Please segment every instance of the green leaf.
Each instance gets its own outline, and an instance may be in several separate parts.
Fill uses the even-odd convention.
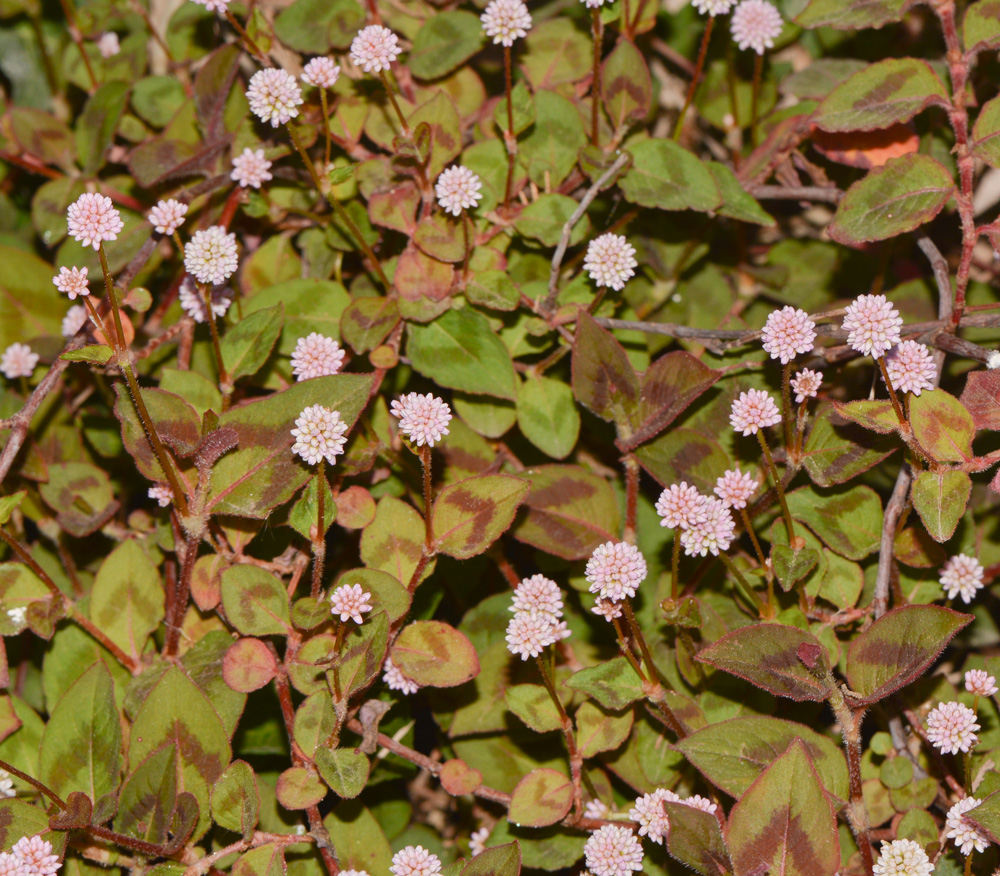
[[[801,740],[795,740],[784,754],[768,767],[732,808],[726,828],[726,841],[736,874],[755,872],[761,869],[786,876],[833,876],[840,866],[840,848],[834,811],[825,793],[805,745]]]
[[[702,212],[714,211],[720,204],[720,195],[712,174],[702,161],[690,152],[671,140],[663,139],[646,139],[628,147],[633,159],[632,167],[620,182],[620,187],[627,200],[637,205],[667,210],[681,210],[690,209]]]
[[[0,347],[6,349],[10,344],[43,335],[48,335],[58,338],[61,334],[61,322],[66,310],[65,301],[53,293],[52,279],[53,267],[31,253],[11,246],[0,246],[0,261],[6,268],[0,281]]]
[[[634,670],[629,664],[625,657],[619,656],[576,672],[565,682],[565,686],[591,697],[606,709],[620,710],[635,702],[644,698],[642,686]]]
[[[225,828],[240,833],[245,840],[249,840],[259,821],[260,801],[256,778],[252,769],[245,761],[237,760],[232,763],[213,785],[211,800],[211,811],[214,822]]]
[[[124,541],[108,555],[102,564],[94,581],[89,608],[90,618],[98,628],[126,653],[138,660],[142,655],[148,638],[164,618],[165,596],[157,567],[134,539]]]
[[[561,773],[552,769],[540,768],[531,771],[518,782],[513,791],[508,811],[508,816],[513,824],[523,827],[544,827],[561,821],[569,812],[572,806],[574,791],[572,783]]]
[[[45,810],[26,801],[11,798],[0,800],[0,848],[8,851],[20,838],[40,835],[42,839],[51,842],[55,847],[64,846],[65,840],[59,841],[60,833],[49,832],[49,816]]]
[[[981,803],[963,816],[984,832],[993,843],[1000,843],[1000,791],[995,791],[983,799]]]
[[[491,328],[486,318],[469,307],[460,311],[450,310],[427,325],[409,324],[407,351],[414,369],[442,386],[475,394],[482,394],[514,400],[516,390],[516,379],[510,354],[502,341]]]
[[[336,519],[338,509],[327,479],[323,478],[321,488],[320,478],[314,477],[308,481],[300,496],[290,510],[288,520],[289,525],[305,538],[312,539],[311,532],[318,524],[319,512],[319,491],[322,487],[324,494],[324,503],[322,529],[324,534],[328,532],[330,527]]]
[[[897,431],[899,422],[890,401],[886,400],[861,400],[844,403],[833,401],[834,408],[839,415],[871,430],[881,434],[888,434]]]
[[[221,352],[230,381],[234,382],[240,378],[254,375],[266,362],[282,330],[283,318],[283,303],[251,313],[226,332],[220,343]]]
[[[978,0],[980,1],[967,7],[963,18],[962,31],[963,35],[962,42],[966,53],[976,53],[993,49],[1000,45],[1000,0]]]
[[[912,58],[891,58],[865,67],[836,88],[821,103],[814,117],[814,123],[822,130],[840,132],[877,130],[908,121],[929,106],[948,106],[948,96],[944,86],[931,67],[924,61]]]
[[[610,332],[603,328],[588,314],[581,311],[578,317],[572,357],[572,384],[573,392],[578,401],[602,419],[622,424],[633,419],[640,401],[640,382],[623,348]]]
[[[857,486],[847,490],[841,489],[821,493],[811,487],[804,487],[787,494],[787,501],[792,517],[806,525],[830,548],[848,559],[861,560],[877,549],[881,540],[882,517],[882,506],[879,497],[870,487]],[[843,526],[842,521],[851,521],[850,527]]]
[[[508,529],[518,508],[530,490],[530,482],[506,475],[480,475],[445,487],[435,500],[432,511],[432,530],[436,551],[460,559],[467,559],[482,553]]]
[[[530,728],[539,733],[551,732],[562,728],[562,721],[559,713],[544,686],[535,684],[516,684],[505,688],[504,698],[507,708]]]
[[[739,628],[699,651],[696,659],[742,678],[777,695],[800,701],[823,701],[829,696],[830,686],[825,679],[831,668],[826,649],[812,634],[798,628],[769,623],[762,623]]]
[[[350,303],[350,297],[342,285],[329,280],[311,279],[295,279],[268,286],[250,295],[244,304],[244,319],[257,312],[272,309],[280,305],[283,309],[284,317],[278,351],[282,356],[290,356],[299,338],[315,332],[338,339],[340,335],[340,324],[342,316]],[[230,313],[235,316],[235,309]]]
[[[519,876],[521,869],[521,853],[520,846],[517,840],[509,843],[493,846],[483,851],[463,866],[460,876]]]
[[[324,824],[337,851],[339,864],[342,868],[363,869],[370,873],[387,872],[391,864],[392,849],[377,819],[358,800],[339,803],[324,819]]]
[[[460,759],[454,758],[445,762],[442,766],[438,777],[445,791],[453,796],[463,796],[472,794],[482,783],[482,773],[470,767]]]
[[[469,278],[466,288],[466,297],[470,303],[480,307],[504,311],[512,311],[517,309],[520,303],[520,293],[517,285],[504,271],[494,270],[477,272]]]
[[[184,399],[155,387],[141,388],[142,398],[161,441],[184,456],[192,456],[201,440],[201,419],[196,412]],[[113,410],[121,425],[123,442],[127,451],[143,474],[150,479],[162,482],[168,481],[139,419],[124,383],[116,383],[115,388],[117,399]]]
[[[756,199],[748,193],[731,169],[725,165],[717,162],[707,162],[708,167],[718,188],[722,201],[716,212],[737,220],[766,227],[772,227],[776,224],[774,218],[764,210]]]
[[[354,693],[367,687],[380,672],[388,649],[389,633],[389,622],[385,611],[379,611],[365,616],[365,622],[362,626],[354,628],[347,636],[338,658],[332,663],[345,701]],[[330,684],[328,672],[327,684]]]
[[[1000,372],[992,370],[971,371],[966,378],[966,384],[961,396],[961,403],[971,415],[976,429],[987,429],[993,431],[1000,431]]]
[[[133,764],[119,794],[118,811],[114,821],[116,830],[127,835],[158,844],[166,841],[176,807],[177,797],[177,769],[175,748],[165,744],[138,764]]]
[[[821,487],[828,487],[844,483],[869,470],[899,449],[899,442],[893,439],[877,438],[867,434],[851,423],[840,423],[832,408],[826,406],[817,414],[805,444],[803,454],[803,464],[815,484]],[[897,421],[890,409],[893,431]],[[884,420],[876,423],[881,427]]]
[[[604,61],[601,72],[604,107],[612,123],[612,127],[616,130],[634,121],[641,121],[648,115],[652,101],[652,84],[649,71],[642,54],[631,40],[621,40]]]
[[[477,16],[468,11],[444,11],[429,17],[417,34],[407,60],[408,68],[417,79],[438,79],[459,67],[483,46],[483,27]]]
[[[682,427],[675,427],[637,449],[635,454],[641,465],[663,486],[684,480],[706,493],[711,493],[715,486],[718,475],[732,465],[730,459],[717,441],[700,431]]]
[[[358,353],[367,352],[380,344],[392,329],[398,324],[400,317],[398,305],[394,299],[376,296],[356,300],[345,309],[341,318],[340,330],[345,341]]]
[[[346,571],[337,578],[335,587],[355,585],[361,586],[364,591],[370,594],[370,603],[375,611],[384,609],[390,622],[394,622],[404,617],[409,609],[411,602],[410,592],[392,575],[372,569],[359,568]],[[329,614],[329,604],[323,600],[323,607]]]
[[[515,228],[519,234],[537,241],[548,247],[555,247],[560,241],[564,227],[578,206],[577,202],[568,196],[556,193],[541,194],[534,202],[521,211],[514,223]],[[577,245],[588,235],[590,228],[589,219],[585,216],[573,226],[569,245]]]
[[[114,697],[114,685],[110,674],[103,663],[96,663],[79,678],[60,699],[47,723],[40,747],[39,760],[40,778],[59,795],[66,797],[70,792],[81,791],[94,801],[117,790],[121,768],[121,723]]]
[[[343,799],[352,799],[360,794],[367,784],[370,768],[369,759],[358,750],[340,748],[332,750],[321,745],[315,752],[314,759],[321,776],[328,786]]]
[[[14,510],[20,506],[28,491],[22,490],[7,496],[0,496],[0,526],[8,523]]]
[[[972,621],[972,617],[943,607],[930,605],[904,605],[888,612],[855,637],[848,649],[846,674],[848,682],[864,703],[877,702],[919,678],[937,658],[953,637]]]
[[[130,84],[119,81],[112,81],[104,84],[90,96],[77,122],[76,129],[76,140],[79,160],[83,174],[92,177],[104,164],[105,154],[113,141],[116,130],[127,105]]]
[[[57,521],[66,532],[77,537],[86,537],[106,523],[119,507],[107,473],[96,466],[81,462],[67,462],[48,464],[48,482],[39,485],[39,492],[42,498],[56,513]]]
[[[405,586],[409,584],[411,578],[423,554],[425,533],[424,521],[413,507],[390,495],[379,500],[374,521],[363,530],[360,547],[361,560],[370,568],[388,573]],[[434,568],[429,564],[427,574]]]
[[[513,129],[515,134],[520,134],[533,124],[536,119],[536,113],[533,95],[523,81],[518,81],[514,86],[511,97],[512,103]],[[506,132],[508,128],[507,119],[507,97],[505,96],[496,106],[494,113],[494,119],[497,126],[500,130]]]
[[[563,460],[573,449],[579,436],[580,419],[570,387],[565,382],[542,376],[527,375],[517,391],[517,412],[518,424],[525,437],[536,447],[549,457]]]
[[[986,102],[980,110],[973,127],[971,149],[973,156],[994,167],[1000,166],[1000,95]]]
[[[577,163],[578,153],[587,143],[587,135],[584,129],[581,116],[573,102],[553,91],[536,89],[534,94],[535,122],[518,144],[518,159],[527,169],[530,180],[540,186],[553,187],[561,185]],[[558,237],[547,245],[554,246]],[[563,202],[562,211],[568,206]]]
[[[772,544],[771,557],[775,575],[785,593],[790,591],[795,584],[807,576],[819,563],[819,554],[815,550],[804,548],[796,550],[787,545]]]
[[[959,399],[939,389],[911,398],[909,405],[909,419],[914,438],[930,459],[940,462],[957,462],[970,461],[973,455],[972,444],[976,429],[972,416]]]
[[[812,0],[794,20],[803,28],[814,28],[827,26],[843,30],[853,30],[870,27],[879,28],[887,24],[901,20],[906,11],[915,4],[916,0]]]
[[[705,876],[715,876],[730,872],[732,867],[718,821],[714,815],[683,803],[666,801],[663,805],[668,821],[666,840],[667,850],[670,855],[684,865]]]
[[[104,365],[111,359],[113,352],[111,348],[103,344],[87,345],[79,349],[70,351],[60,354],[60,359],[72,362],[86,362],[100,365]]]
[[[851,186],[839,204],[833,221],[828,230],[830,237],[840,243],[851,245],[886,239],[911,231],[929,222],[939,213],[954,192],[954,183],[948,171],[932,157],[915,153],[890,160],[883,166],[870,171],[865,177]]]
[[[474,648],[465,635],[447,624],[439,621],[415,621],[403,628],[390,649],[394,665],[406,676],[423,686],[440,687],[452,687],[465,683],[478,675],[480,670],[479,661]]]
[[[524,474],[532,485],[524,504],[527,512],[513,529],[514,537],[545,552],[570,560],[587,558],[599,544],[617,539],[620,528],[620,513],[613,491],[608,481],[578,466],[568,465],[541,465]]]
[[[964,514],[971,494],[972,484],[970,476],[966,472],[956,471],[919,471],[916,475],[911,494],[913,505],[929,534],[938,542],[946,542],[951,538]]]
[[[267,843],[242,854],[232,866],[231,870],[232,876],[285,876],[286,870],[284,855],[285,846],[279,846],[272,843]]]
[[[253,565],[235,565],[224,570],[221,577],[221,592],[222,604],[229,622],[241,633],[248,636],[283,635],[288,633],[291,625],[287,592],[282,581],[270,572]]]
[[[578,709],[574,717],[577,730],[577,742],[581,756],[587,759],[600,753],[617,749],[628,737],[631,731],[634,717],[631,708],[618,715],[603,709],[589,702],[584,702]]]
[[[361,5],[353,0],[298,0],[284,9],[276,18],[274,28],[279,39],[294,50],[315,54],[325,54],[332,49],[347,49],[353,37],[365,24],[365,13]]]

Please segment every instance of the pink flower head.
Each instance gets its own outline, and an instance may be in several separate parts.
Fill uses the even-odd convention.
[[[237,246],[234,233],[227,233],[222,226],[212,226],[207,229],[197,231],[185,247],[184,252],[184,262],[186,270],[200,283],[211,284],[222,284],[236,271],[238,264]]]
[[[562,617],[563,602],[561,598],[561,591],[556,583],[542,574],[537,574],[522,580],[515,589],[511,607],[508,609],[512,612],[535,612],[547,615],[555,620]]]
[[[953,599],[958,595],[967,604],[971,602],[977,591],[983,587],[984,569],[977,559],[964,554],[960,554],[950,558],[942,568],[939,579],[940,584],[946,592],[949,599]]]
[[[807,368],[796,373],[790,382],[791,387],[796,393],[795,400],[797,404],[801,404],[808,398],[816,397],[818,390],[821,385],[823,377],[822,373],[811,370]]]
[[[148,214],[148,219],[158,233],[167,235],[171,235],[183,224],[188,209],[188,205],[174,199],[159,200]]]
[[[441,872],[441,862],[439,858],[422,847],[423,846],[407,846],[393,856],[390,871],[394,876],[434,876]]]
[[[30,837],[23,837],[14,844],[10,853],[21,860],[28,870],[34,876],[53,876],[60,868],[59,856],[53,853],[52,844],[37,835]]]
[[[708,497],[705,501],[703,516],[690,527],[681,533],[681,545],[688,556],[704,556],[709,553],[716,557],[721,551],[726,551],[735,537],[735,522],[729,510],[721,500],[714,497]]]
[[[369,604],[370,594],[364,591],[358,583],[351,585],[343,585],[335,589],[330,597],[331,605],[331,613],[335,616],[339,615],[340,622],[344,622],[350,619],[359,624],[363,623],[363,613],[370,612],[373,607]]]
[[[194,0],[198,5],[202,5],[210,12],[215,12],[220,15],[224,15],[230,1],[231,0]]]
[[[480,178],[472,170],[460,165],[454,165],[443,171],[439,176],[436,183],[435,189],[439,205],[447,212],[455,216],[459,216],[463,210],[475,209],[482,197],[481,191],[482,185]]]
[[[622,616],[622,612],[621,603],[608,599],[598,597],[592,610],[592,612],[604,618],[609,622]]]
[[[950,808],[946,817],[947,838],[954,840],[962,855],[969,855],[974,850],[980,852],[985,851],[989,844],[989,837],[980,832],[978,828],[964,816],[981,804],[981,800],[971,796],[963,799]]]
[[[740,468],[733,470],[727,470],[722,476],[718,478],[714,492],[726,507],[739,510],[745,508],[757,489],[758,485],[757,479],[749,473],[742,473]]]
[[[32,872],[19,856],[6,852],[0,852],[0,876],[32,876]]]
[[[994,695],[998,692],[998,688],[995,683],[995,677],[990,675],[985,670],[971,670],[966,672],[964,678],[966,690],[974,695],[990,697]]]
[[[912,340],[906,340],[897,345],[886,358],[886,368],[893,387],[898,392],[909,392],[918,397],[923,390],[932,390],[936,387],[934,382],[937,376],[937,368],[930,350],[924,345]]]
[[[391,413],[400,420],[399,427],[401,432],[419,447],[425,444],[429,447],[433,447],[435,443],[441,441],[443,436],[449,434],[448,425],[452,417],[450,406],[441,399],[429,393],[424,395],[413,392],[402,396],[391,403]]]
[[[72,305],[68,310],[62,321],[61,328],[61,333],[64,338],[73,338],[77,333],[88,321],[88,316],[86,308],[82,305]]]
[[[84,246],[92,246],[96,252],[103,241],[114,241],[124,226],[119,213],[109,198],[95,193],[85,193],[69,206],[67,212],[69,234]]]
[[[595,799],[587,802],[585,805],[584,815],[589,818],[602,819],[607,818],[611,811],[610,807],[603,801],[599,799]]]
[[[334,464],[337,456],[343,453],[346,442],[345,435],[349,426],[341,418],[339,412],[320,405],[313,405],[305,408],[295,422],[296,427],[290,432],[296,439],[292,447],[292,451],[310,464],[316,464],[324,457],[329,464]]]
[[[369,876],[368,872],[364,870],[340,870],[340,876]]]
[[[707,14],[713,17],[728,13],[736,0],[692,0],[692,4],[700,14]]]
[[[505,638],[510,652],[526,661],[529,656],[537,657],[544,648],[555,643],[569,634],[564,622],[558,622],[550,615],[538,612],[521,611],[516,613],[508,624]]]
[[[731,31],[733,39],[741,50],[750,48],[761,56],[766,48],[773,48],[775,39],[780,35],[783,24],[781,15],[777,8],[765,0],[742,0],[733,13],[731,21]]]
[[[898,839],[890,842],[883,840],[880,855],[873,869],[874,876],[932,876],[934,868],[923,848],[915,841],[908,839]]]
[[[33,352],[28,345],[16,342],[7,347],[0,358],[0,370],[7,378],[12,380],[22,377],[31,377],[40,358],[39,354]]]
[[[89,295],[88,274],[88,268],[62,267],[58,275],[53,278],[53,283],[60,292],[66,293],[69,299],[73,300],[78,296],[85,297]]]
[[[715,814],[718,807],[716,803],[700,795],[694,795],[679,801],[686,805],[695,808],[710,814]]]
[[[265,158],[263,149],[252,150],[247,146],[239,156],[234,157],[232,161],[233,169],[230,176],[232,180],[238,182],[241,187],[252,187],[258,190],[262,183],[271,180],[273,177],[269,170],[273,163]]]
[[[778,359],[785,365],[799,354],[809,352],[813,349],[816,335],[815,324],[805,311],[787,306],[770,314],[764,326],[762,346],[772,359]]]
[[[501,44],[508,47],[512,46],[515,39],[525,37],[532,24],[532,18],[522,0],[491,0],[484,12],[480,17],[486,35],[491,38],[495,44]]]
[[[633,545],[623,542],[609,542],[597,546],[588,562],[585,573],[590,592],[597,594],[602,598],[619,601],[626,597],[633,597],[639,584],[645,579],[647,572],[646,562],[641,552]]]
[[[167,507],[173,500],[173,493],[171,489],[168,485],[157,484],[149,488],[148,493],[148,497],[156,501],[160,507]]]
[[[473,857],[480,855],[486,848],[485,844],[489,837],[491,832],[488,827],[483,826],[470,835],[469,844],[469,850]]]
[[[292,371],[298,381],[336,374],[340,371],[345,357],[345,352],[335,340],[315,332],[306,337],[298,339],[291,357]]]
[[[931,744],[945,754],[969,751],[979,741],[976,733],[981,727],[976,721],[976,714],[973,710],[958,702],[941,703],[929,713],[927,720],[927,737]]]
[[[300,89],[293,76],[280,68],[267,68],[258,71],[251,77],[246,95],[252,112],[264,122],[268,122],[275,128],[298,116],[297,107],[303,103]]]
[[[631,871],[642,871],[643,854],[640,842],[629,828],[615,825],[604,825],[592,834],[587,841],[584,848],[585,859],[588,870],[595,876],[631,876]]]
[[[178,302],[184,313],[200,324],[207,321],[207,310],[203,292],[198,288],[193,278],[189,275],[184,277],[179,288]],[[231,288],[222,286],[214,286],[211,291],[212,311],[217,318],[224,316],[231,305],[235,294]]]
[[[589,242],[584,262],[584,268],[599,287],[609,287],[617,291],[623,289],[626,281],[633,276],[638,263],[635,258],[636,251],[624,236],[611,233],[606,233]]]
[[[848,343],[855,350],[865,355],[871,355],[876,359],[881,357],[900,341],[899,329],[903,321],[896,310],[883,294],[877,295],[861,295],[847,307],[842,328],[849,332]]]
[[[659,788],[636,799],[634,807],[629,811],[629,817],[639,824],[639,836],[646,836],[653,842],[661,845],[669,827],[669,821],[663,806],[664,802],[680,802],[680,797],[672,791],[664,788]]]
[[[318,57],[310,60],[305,66],[301,77],[304,82],[315,87],[328,89],[333,88],[339,78],[340,68],[333,60],[327,57]]]
[[[373,24],[362,29],[353,40],[350,51],[350,60],[367,73],[377,73],[388,70],[402,51],[398,44],[398,37],[389,29],[383,26]]]
[[[387,685],[390,690],[396,690],[406,695],[411,695],[417,692],[420,688],[419,684],[405,676],[393,663],[391,659],[387,657],[383,665],[383,682]]]
[[[97,48],[103,59],[108,59],[115,56],[120,53],[120,44],[118,34],[112,31],[109,31],[102,34],[96,42]]]
[[[701,515],[705,498],[694,486],[688,485],[685,481],[664,489],[657,500],[655,508],[661,519],[660,524],[665,527],[676,529],[685,529],[692,525]]]
[[[758,430],[773,426],[781,422],[781,414],[773,399],[766,391],[753,389],[741,393],[738,399],[734,400],[731,411],[730,422],[734,430],[745,435],[756,434]]]
[[[581,0],[587,8],[596,9],[602,7],[607,0]]]

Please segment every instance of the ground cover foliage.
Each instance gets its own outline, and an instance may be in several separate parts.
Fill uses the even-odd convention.
[[[125,872],[196,876],[229,870],[240,876],[515,876],[522,871],[763,876],[990,874],[1000,865],[997,573],[1000,440],[996,206],[1000,200],[1000,1],[806,0],[591,1],[309,0],[276,3],[4,0],[0,5],[0,445],[0,869],[9,876]]]

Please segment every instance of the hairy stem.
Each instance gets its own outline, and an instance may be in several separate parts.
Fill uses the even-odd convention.
[[[766,439],[762,430],[756,432],[769,472],[778,496],[786,526],[788,530],[789,542],[793,547],[796,538],[793,521],[787,503],[784,490]]]
[[[201,284],[206,308],[206,320],[209,324],[214,354],[216,359],[219,378],[220,389],[223,396],[223,413],[227,409],[232,395],[233,387],[225,367],[215,313],[212,307],[212,289],[211,284]]]
[[[326,489],[325,458],[319,460],[316,476],[317,490],[317,508],[318,506],[316,533],[312,540],[313,558],[311,586],[311,595],[312,599],[318,599],[321,593],[326,547],[324,520],[325,514],[325,497]]]
[[[674,141],[679,141],[681,136],[686,115],[692,103],[703,71],[714,24],[714,16],[710,16],[704,30],[694,71],[689,85],[684,104],[676,122],[673,134]]]
[[[849,706],[842,691],[830,674],[829,679],[831,691],[829,697],[830,704],[840,725],[845,752],[848,764],[850,799],[847,810],[848,820],[856,838],[862,857],[866,874],[872,874],[874,864],[869,833],[870,829],[870,822],[862,791],[860,728],[863,711],[856,711]]]
[[[434,540],[432,525],[433,492],[432,485],[432,460],[431,449],[428,445],[424,445],[419,448],[419,453],[422,471],[423,500],[425,524],[425,551],[431,551]]]
[[[591,10],[592,16],[593,53],[593,78],[591,92],[592,107],[591,122],[591,142],[595,147],[599,145],[599,116],[602,90],[601,85],[601,71],[600,67],[603,38],[603,25],[598,7]]]
[[[512,69],[511,50],[510,46],[504,46],[504,60],[505,84],[507,103],[507,129],[504,133],[504,138],[508,159],[507,175],[505,184],[504,205],[505,211],[509,206],[512,194],[515,159],[517,152],[517,140],[514,132],[512,94]]]

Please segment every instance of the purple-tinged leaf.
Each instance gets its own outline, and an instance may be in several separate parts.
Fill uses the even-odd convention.
[[[505,475],[483,475],[461,481],[442,490],[433,506],[431,519],[434,542],[437,551],[459,559],[467,559],[482,553],[509,527],[517,510],[531,488],[527,480]]]
[[[610,332],[598,325],[591,315],[581,311],[578,319],[572,358],[572,387],[576,399],[593,413],[605,420],[622,423],[633,420],[640,402],[640,382],[623,348]]]
[[[827,407],[816,416],[804,447],[802,462],[816,486],[828,487],[844,483],[874,467],[900,448],[900,442],[894,438],[868,434],[854,423],[842,422],[837,413]],[[890,412],[895,424],[895,415]]]
[[[971,415],[975,428],[1000,431],[1000,371],[992,370],[970,371],[960,399],[961,403]]]
[[[519,876],[521,869],[521,855],[520,844],[516,841],[488,848],[476,856],[462,868],[460,876]]]
[[[668,853],[682,864],[705,876],[724,876],[733,870],[717,818],[712,814],[681,802],[668,802],[663,805],[669,822],[666,840]]]
[[[855,30],[868,27],[880,28],[887,24],[901,20],[906,11],[915,4],[917,0],[812,0],[794,20],[803,28],[814,28],[826,26],[842,30]]]
[[[844,403],[833,402],[834,408],[839,415],[871,430],[883,434],[888,434],[896,431],[899,423],[889,400],[862,400]]]
[[[804,487],[787,494],[787,501],[792,517],[802,522],[833,551],[851,560],[861,560],[876,550],[880,542],[883,512],[880,497],[868,486],[857,486],[850,489],[820,491],[810,487]],[[849,520],[851,525],[845,527],[844,522]]]
[[[461,759],[453,758],[444,763],[438,776],[444,790],[452,796],[462,796],[472,794],[482,783],[482,773],[470,767]]]
[[[914,438],[930,459],[939,462],[957,462],[968,461],[973,457],[972,443],[976,428],[972,416],[960,400],[939,389],[932,392],[925,392],[909,401],[909,418]]]
[[[513,824],[522,827],[543,827],[557,823],[568,814],[572,806],[574,793],[573,785],[564,774],[552,769],[540,768],[531,771],[515,786],[509,806],[508,817]]]
[[[950,539],[964,514],[971,494],[972,484],[970,476],[966,472],[956,471],[922,471],[917,473],[912,487],[911,496],[914,508],[917,512],[927,531],[938,542],[943,543]]]
[[[1000,843],[1000,791],[994,791],[982,800],[980,804],[973,809],[965,813],[964,817],[973,823],[995,843]]]
[[[479,674],[480,666],[475,649],[465,635],[447,624],[439,621],[415,621],[403,629],[391,647],[391,656],[394,664],[406,676],[422,686],[451,687],[465,683]]]

